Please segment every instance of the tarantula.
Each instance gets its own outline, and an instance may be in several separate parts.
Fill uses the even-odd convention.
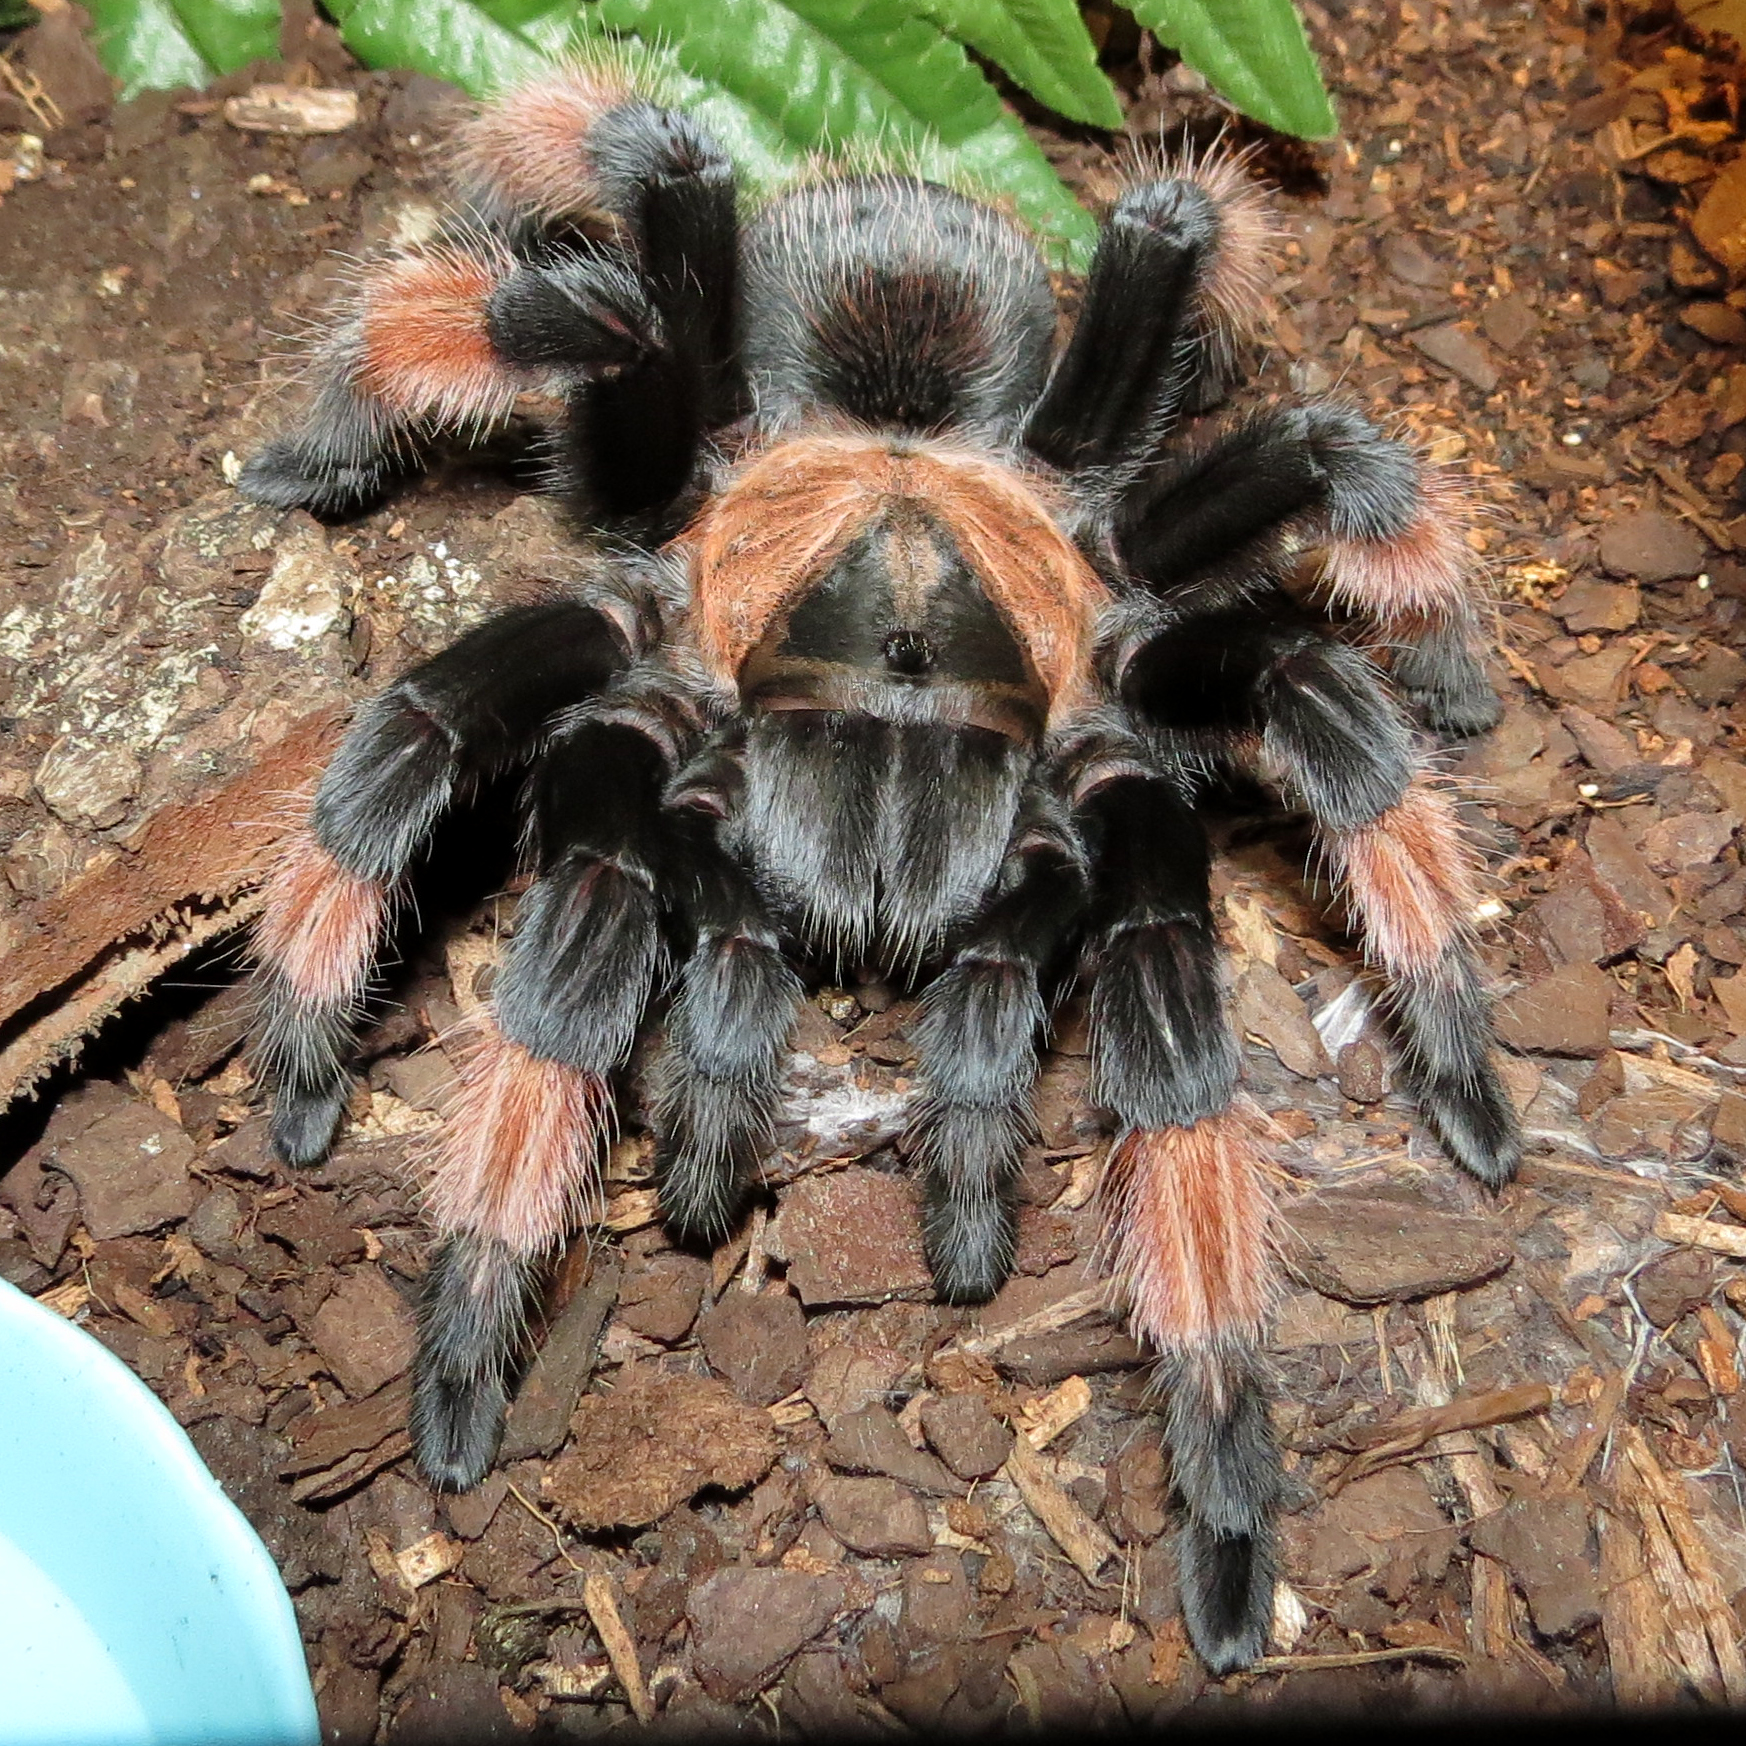
[[[1113,1273],[1137,1333],[1155,1349],[1179,1512],[1182,1601],[1193,1644],[1215,1671],[1258,1656],[1271,1624],[1279,1475],[1261,1347],[1269,1306],[1269,1202],[1258,1139],[1232,1107],[1239,1051],[1223,1010],[1200,795],[1214,771],[1259,770],[1306,808],[1385,987],[1405,1082],[1449,1155],[1492,1188],[1515,1170],[1518,1130],[1490,1058],[1490,1019],[1469,935],[1475,864],[1412,723],[1468,734],[1493,720],[1458,502],[1404,447],[1334,400],[1273,406],[1184,441],[1190,415],[1215,405],[1265,296],[1266,200],[1237,160],[1215,157],[1135,177],[1109,210],[1068,339],[1036,244],[996,206],[899,170],[809,176],[742,216],[734,165],[697,122],[650,97],[623,66],[571,65],[501,96],[460,133],[457,209],[433,240],[371,263],[318,353],[310,411],[246,465],[241,489],[264,504],[344,513],[368,503],[438,433],[501,424],[529,390],[565,401],[551,451],[556,485],[605,556],[587,578],[495,615],[362,706],[269,885],[258,937],[258,1060],[276,1099],[273,1142],[293,1165],[322,1156],[347,1104],[350,1031],[408,872],[470,777],[523,767],[533,879],[434,1165],[427,1210],[442,1238],[423,1294],[413,1410],[418,1462],[438,1486],[470,1488],[492,1464],[537,1270],[587,1213],[611,1092],[653,998],[671,992],[650,1094],[663,1216],[680,1239],[721,1240],[767,1151],[803,963],[926,971],[916,1038],[924,1089],[906,1141],[923,1177],[925,1245],[942,1298],[980,1302],[1008,1275],[1029,1090],[1052,997],[1086,980],[1096,1098],[1118,1130],[1103,1186]],[[1304,548],[1324,549],[1324,592],[1363,633],[1343,638],[1283,586]]]

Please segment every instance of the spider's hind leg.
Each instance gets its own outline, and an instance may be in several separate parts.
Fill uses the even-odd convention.
[[[1224,1016],[1203,829],[1173,782],[1139,766],[1088,771],[1078,813],[1094,869],[1091,1030],[1095,1096],[1122,1124],[1103,1184],[1113,1270],[1136,1332],[1158,1350],[1165,1430],[1182,1517],[1177,1551],[1184,1619],[1196,1651],[1216,1674],[1242,1668],[1264,1652],[1272,1617],[1280,1472],[1268,1411],[1271,1390],[1259,1344],[1272,1297],[1271,1202],[1257,1140],[1230,1106],[1238,1072],[1235,1040]]]
[[[275,1100],[271,1131],[275,1150],[291,1164],[312,1164],[326,1152],[351,1092],[346,1060],[353,1022],[405,877],[463,779],[503,767],[524,754],[551,713],[596,691],[626,661],[625,634],[606,613],[571,601],[513,609],[484,623],[362,707],[318,785],[307,821],[292,837],[268,881],[263,915],[255,933],[256,1063]]]

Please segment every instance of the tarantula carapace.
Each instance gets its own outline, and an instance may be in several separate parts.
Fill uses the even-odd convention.
[[[1239,765],[1275,779],[1308,811],[1386,990],[1405,1080],[1447,1152],[1488,1186],[1512,1175],[1518,1131],[1490,1059],[1490,1022],[1469,936],[1474,861],[1413,726],[1470,733],[1492,720],[1458,501],[1400,445],[1335,401],[1269,407],[1185,442],[1188,414],[1212,404],[1263,299],[1269,225],[1259,189],[1229,157],[1164,167],[1129,184],[1106,216],[1071,337],[1056,346],[1057,304],[1033,240],[993,205],[899,171],[809,176],[742,216],[734,167],[697,122],[643,94],[621,66],[570,66],[502,96],[461,133],[457,211],[432,242],[375,261],[323,344],[305,420],[250,461],[241,488],[264,503],[342,512],[362,505],[441,430],[499,424],[530,389],[566,401],[553,446],[556,482],[604,555],[585,580],[494,616],[363,706],[270,883],[259,935],[259,1060],[276,1096],[275,1145],[294,1164],[322,1155],[348,1102],[348,1037],[393,908],[435,824],[473,775],[522,767],[536,878],[524,897],[430,1182],[428,1208],[442,1239],[424,1292],[414,1404],[417,1459],[437,1484],[471,1487],[492,1464],[537,1269],[588,1212],[613,1081],[655,996],[671,993],[650,1095],[663,1215],[680,1237],[717,1241],[732,1227],[768,1143],[803,964],[901,966],[921,978],[920,1095],[907,1142],[923,1176],[926,1249],[944,1299],[985,1300],[1008,1274],[1030,1085],[1051,999],[1077,977],[1087,984],[1096,1097],[1117,1128],[1104,1183],[1113,1274],[1137,1333],[1155,1348],[1179,1508],[1182,1599],[1194,1645],[1220,1671],[1259,1655],[1271,1622],[1278,1471],[1261,1346],[1269,1305],[1269,1201],[1256,1134],[1232,1106],[1239,1052],[1224,1013],[1199,792],[1212,772]],[[1323,548],[1325,591],[1362,634],[1337,636],[1282,585],[1305,548]]]

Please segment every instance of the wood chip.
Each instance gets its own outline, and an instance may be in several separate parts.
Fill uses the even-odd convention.
[[[1032,1448],[1039,1451],[1088,1411],[1092,1401],[1090,1385],[1083,1376],[1072,1376],[1042,1398],[1019,1412],[1020,1426]]]
[[[1107,1307],[1110,1294],[1106,1286],[1100,1285],[1079,1291],[1061,1299],[1041,1310],[1010,1324],[970,1336],[957,1343],[956,1350],[974,1356],[986,1356],[1018,1340],[1058,1331],[1087,1315]]]
[[[623,1620],[610,1577],[602,1570],[595,1570],[586,1577],[584,1584],[584,1602],[637,1722],[647,1725],[654,1718],[654,1707],[642,1673],[634,1641]]]
[[[262,83],[251,88],[246,94],[226,100],[222,108],[226,122],[243,131],[291,135],[331,134],[345,131],[357,123],[359,109],[357,93],[347,89],[305,87]]]
[[[440,1532],[433,1532],[414,1542],[393,1555],[394,1566],[407,1589],[415,1590],[458,1567],[466,1549],[461,1542]]]
[[[1103,1586],[1120,1562],[1119,1551],[1110,1536],[1084,1512],[1047,1470],[1038,1454],[1023,1436],[1016,1440],[1002,1471],[1019,1492],[1027,1506],[1063,1552],[1092,1586]]]
[[[1655,1235],[1667,1241],[1706,1249],[1733,1257],[1746,1259],[1746,1227],[1723,1224],[1717,1221],[1663,1212],[1657,1216],[1653,1227]]]

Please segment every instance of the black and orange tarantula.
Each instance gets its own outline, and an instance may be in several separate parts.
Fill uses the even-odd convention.
[[[1219,767],[1257,768],[1307,808],[1385,987],[1405,1080],[1449,1155],[1487,1186],[1509,1179],[1520,1150],[1468,931],[1475,865],[1413,727],[1475,732],[1497,708],[1476,660],[1470,554],[1452,495],[1353,410],[1328,400],[1269,408],[1183,443],[1186,414],[1212,402],[1262,301],[1269,229],[1261,193],[1231,159],[1164,168],[1127,186],[1106,217],[1070,339],[1033,240],[993,206],[902,172],[816,176],[741,216],[734,167],[702,128],[608,68],[569,67],[503,96],[461,135],[461,205],[435,241],[371,264],[316,362],[317,393],[303,422],[248,463],[241,489],[268,505],[355,509],[442,430],[499,424],[530,389],[564,398],[553,458],[562,493],[606,555],[589,580],[494,616],[362,707],[270,885],[259,936],[260,1061],[275,1095],[274,1143],[292,1164],[322,1156],[347,1105],[349,1031],[409,869],[470,776],[522,766],[536,866],[428,1192],[441,1243],[424,1293],[415,1393],[416,1454],[434,1483],[469,1488],[492,1464],[537,1271],[587,1212],[615,1075],[657,993],[672,993],[650,1093],[664,1218],[681,1238],[722,1239],[768,1148],[803,962],[927,971],[917,1038],[924,1088],[908,1138],[923,1177],[926,1248],[943,1298],[980,1302],[1007,1277],[1030,1085],[1051,999],[1078,976],[1088,984],[1096,1097],[1118,1129],[1104,1184],[1114,1276],[1137,1333],[1155,1348],[1178,1504],[1182,1598],[1193,1643],[1216,1671],[1256,1658],[1270,1631],[1279,1476],[1261,1347],[1269,1306],[1269,1202],[1256,1136],[1231,1107],[1239,1053],[1224,1011],[1199,792]],[[1343,640],[1286,594],[1281,580],[1307,546],[1325,550],[1325,592],[1367,634]]]

